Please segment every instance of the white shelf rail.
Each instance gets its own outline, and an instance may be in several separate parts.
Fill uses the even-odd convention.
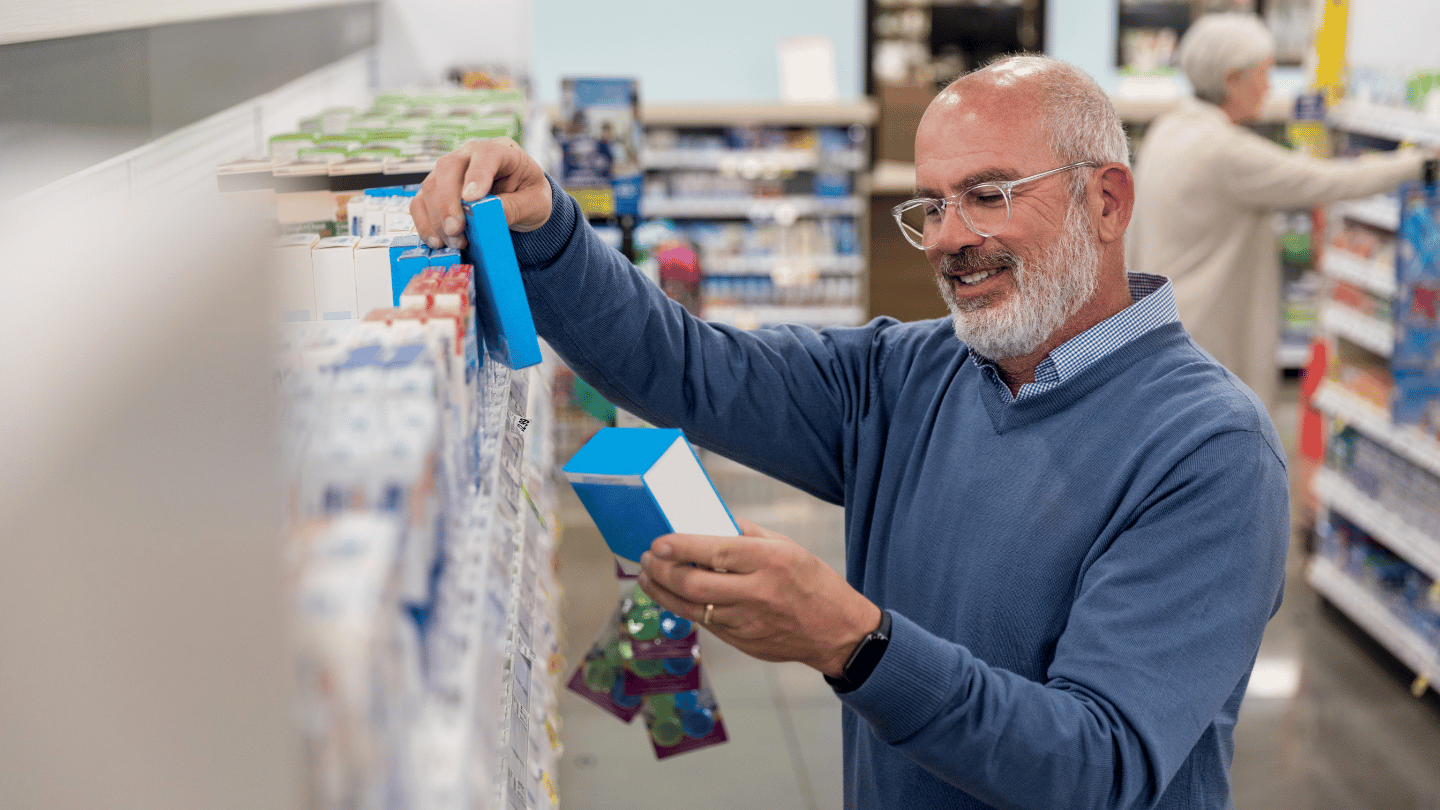
[[[1440,476],[1440,442],[1413,426],[1394,424],[1387,412],[1332,382],[1325,382],[1319,388],[1311,403],[1314,408],[1331,417],[1342,420],[1385,447],[1390,451],[1434,475]]]
[[[1394,326],[1344,305],[1332,301],[1322,303],[1319,314],[1319,322],[1321,329],[1344,338],[1380,356],[1390,358],[1394,347]]]
[[[1426,686],[1440,682],[1440,652],[1386,606],[1380,599],[1342,571],[1335,563],[1325,557],[1314,557],[1307,568],[1307,580],[1317,591],[1369,633],[1417,675],[1412,691],[1418,697]]]
[[[1408,524],[1361,491],[1342,475],[1330,469],[1317,470],[1311,488],[1319,500],[1354,523],[1388,548],[1435,580],[1440,581],[1440,538]]]
[[[1383,194],[1370,197],[1336,203],[1330,207],[1332,212],[1354,221],[1392,232],[1398,231],[1400,222],[1400,205],[1396,198]]]
[[[864,208],[862,201],[856,196],[826,197],[799,195],[773,198],[757,198],[745,196],[727,197],[646,197],[641,202],[642,215],[648,218],[662,217],[685,218],[746,218],[761,221],[783,218],[832,215],[843,216],[858,216]]]
[[[1347,99],[1339,102],[1329,113],[1330,122],[1339,128],[1402,142],[1406,141],[1430,145],[1440,145],[1440,122],[1425,117],[1419,113],[1408,109],[1380,105]]]
[[[865,154],[854,149],[826,154],[814,149],[726,149],[716,148],[696,149],[672,148],[667,149],[647,149],[642,156],[642,165],[648,170],[712,170],[742,175],[779,171],[813,170],[822,167],[833,167],[838,170],[857,171],[865,167]]]
[[[1386,299],[1392,299],[1398,289],[1393,265],[1365,259],[1352,253],[1330,247],[1322,254],[1321,271],[1324,275],[1353,284]]]
[[[850,326],[862,324],[866,315],[864,309],[858,306],[791,306],[758,305],[754,306],[710,306],[703,311],[706,320],[741,326],[760,326],[772,324],[789,323],[819,327],[835,325]]]
[[[864,257],[856,255],[837,255],[808,255],[733,256],[710,258],[702,258],[702,267],[707,275],[771,275],[777,266],[785,264],[796,266],[812,267],[817,273],[827,275],[860,275],[864,269]]]

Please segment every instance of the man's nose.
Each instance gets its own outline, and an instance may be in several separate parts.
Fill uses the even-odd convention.
[[[983,242],[985,238],[974,232],[964,220],[958,205],[952,202],[945,206],[939,226],[939,238],[932,249],[945,253],[958,253],[961,248],[977,245]]]

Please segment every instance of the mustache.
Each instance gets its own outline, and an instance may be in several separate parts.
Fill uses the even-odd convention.
[[[941,257],[940,268],[941,273],[948,276],[968,274],[1000,265],[1005,265],[1013,269],[1022,265],[1019,257],[1010,251],[1002,249],[982,252],[972,249],[968,249],[957,254],[946,254]]]

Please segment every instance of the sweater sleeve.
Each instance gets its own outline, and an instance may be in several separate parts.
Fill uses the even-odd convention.
[[[939,777],[997,808],[1135,808],[1155,806],[1210,724],[1228,711],[1232,723],[1265,623],[1279,606],[1288,536],[1288,496],[1283,463],[1259,435],[1239,430],[1214,435],[1177,464],[1123,523],[1127,526],[1092,556],[1079,581],[1068,619],[1043,684],[987,664],[962,646],[933,635],[903,615],[895,615],[891,642],[877,669],[859,689],[840,698],[867,722],[875,735]],[[1223,774],[1214,774],[1217,795],[1180,803],[1184,806],[1215,806],[1228,791]]]
[[[1391,190],[1403,180],[1420,178],[1425,153],[1411,148],[1352,159],[1320,159],[1287,149],[1241,127],[1233,126],[1227,138],[1216,148],[1217,176],[1239,206],[1277,208],[1322,205],[1346,199],[1371,195]]]
[[[819,330],[800,327],[781,327],[748,331],[701,321],[663,293],[619,253],[603,243],[585,221],[575,201],[552,183],[552,217],[539,231],[513,236],[537,330],[578,375],[613,402],[657,425],[680,428],[695,442],[834,503],[843,498],[844,428],[865,404],[867,366],[881,320],[863,328]]]

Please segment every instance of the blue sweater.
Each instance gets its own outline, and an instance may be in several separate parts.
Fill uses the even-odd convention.
[[[1265,623],[1279,605],[1288,537],[1288,492],[1283,449],[1266,414],[1251,393],[1196,346],[1177,322],[1148,332],[1049,392],[1008,404],[984,378],[946,319],[906,324],[882,317],[860,328],[738,330],[693,319],[586,228],[573,200],[557,192],[550,223],[515,240],[537,328],[581,376],[619,404],[660,425],[682,427],[693,441],[846,508],[847,576],[851,584],[894,615],[893,638],[878,667],[860,689],[842,696],[847,808],[1229,808],[1233,727]]]

